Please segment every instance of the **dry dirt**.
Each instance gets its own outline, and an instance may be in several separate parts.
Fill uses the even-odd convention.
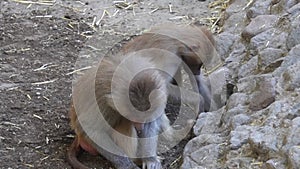
[[[104,27],[97,36],[102,36],[97,45],[100,52],[107,52],[114,44],[135,34],[154,24],[165,22],[180,22],[185,23],[199,21],[199,13],[209,14],[207,7],[208,2],[194,1],[173,2],[175,13],[170,13],[167,5],[169,1],[158,1],[152,0],[146,3],[137,0],[137,15],[132,15],[133,11],[120,9],[119,13],[120,17],[112,17],[112,13],[118,9],[109,1],[57,1],[51,5],[47,1],[46,4],[26,3],[26,1],[17,2],[9,0],[0,1],[0,6],[0,168],[70,168],[65,159],[65,154],[73,138],[74,134],[69,125],[68,111],[70,102],[73,74],[69,73],[75,70],[74,65],[83,48],[86,47],[91,35],[95,35],[95,30],[91,25],[95,15],[97,20],[101,19],[104,7],[110,10],[110,17],[104,16],[99,24]],[[187,139],[167,153],[161,155],[164,168],[179,168],[181,161],[181,154]],[[112,165],[101,157],[91,156],[85,153],[80,156],[80,160],[91,167],[108,169]],[[169,104],[167,110],[168,114],[178,111],[178,105],[176,101]],[[153,11],[153,15],[141,13],[144,11],[149,12]],[[176,16],[186,16],[181,18]]]

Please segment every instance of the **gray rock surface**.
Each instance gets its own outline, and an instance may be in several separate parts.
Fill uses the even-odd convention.
[[[225,59],[225,66],[228,70],[226,78],[235,85],[234,92],[226,101],[226,105],[218,110],[200,114],[194,128],[195,137],[185,146],[182,169],[199,168],[205,168],[209,169],[222,168],[234,169],[238,168],[249,169],[300,169],[300,48],[300,0],[276,0],[258,1],[234,0],[225,11],[224,32],[216,36],[218,51]]]
[[[275,26],[277,22],[278,18],[278,16],[274,15],[259,15],[252,20],[249,25],[247,25],[242,33],[242,37],[246,39],[250,39],[256,35],[265,31]]]
[[[261,71],[264,71],[268,69],[273,68],[271,67],[277,64],[274,64],[280,60],[281,61],[282,61],[281,57],[285,56],[285,52],[281,49],[273,48],[267,48],[260,51],[259,50],[258,57],[258,66]],[[277,68],[276,66],[275,68]]]

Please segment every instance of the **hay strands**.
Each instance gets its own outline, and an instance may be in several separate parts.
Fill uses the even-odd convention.
[[[33,85],[40,85],[52,83],[56,81],[57,80],[59,79],[57,78],[52,80],[39,82],[30,83]]]
[[[22,0],[11,0],[14,2],[25,4],[31,4],[29,5],[33,4],[42,5],[47,5],[51,6],[55,4],[56,2],[56,0],[42,0],[36,1]]]
[[[51,67],[54,67],[59,66],[52,63],[48,63],[46,64],[45,64],[40,67],[33,70],[33,71],[37,71],[44,70]]]
[[[136,3],[137,2],[133,2],[119,1],[113,1],[115,7],[116,6],[118,8],[128,10],[133,10],[133,8]]]

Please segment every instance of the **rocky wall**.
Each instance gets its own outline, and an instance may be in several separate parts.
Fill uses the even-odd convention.
[[[234,86],[230,96],[225,105],[215,111],[201,113],[194,128],[195,137],[187,144],[184,151],[182,169],[215,169],[219,168],[234,169],[238,168],[249,169],[300,169],[300,163],[300,48],[300,0],[268,0],[264,1],[256,0],[232,0],[225,12],[223,30],[216,38],[218,43],[217,48],[219,55],[224,57],[224,66],[210,75],[212,78],[215,72],[225,71],[227,82]]]

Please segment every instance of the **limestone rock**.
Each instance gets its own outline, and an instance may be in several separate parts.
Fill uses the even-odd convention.
[[[278,16],[274,15],[260,15],[256,17],[250,22],[250,23],[244,30],[242,33],[242,37],[247,40],[249,40],[253,37],[275,26],[278,19]]]

